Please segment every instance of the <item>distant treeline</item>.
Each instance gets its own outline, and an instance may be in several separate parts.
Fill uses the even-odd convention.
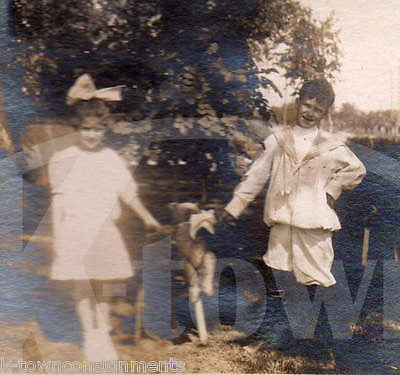
[[[334,109],[326,122],[325,121],[324,127],[329,130],[334,132],[341,131],[355,135],[358,138],[387,139],[393,141],[400,141],[400,115],[399,111],[393,110],[384,110],[370,111],[366,112],[358,109],[352,104],[348,103],[344,103],[339,109]],[[273,108],[278,123],[285,123],[290,124],[294,122],[295,118],[295,104],[291,103],[287,105]]]

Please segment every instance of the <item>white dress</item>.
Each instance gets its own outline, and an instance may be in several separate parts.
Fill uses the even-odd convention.
[[[51,268],[51,278],[59,280],[78,279],[95,279],[106,280],[132,277],[133,273],[131,261],[120,232],[114,222],[121,214],[120,198],[127,202],[137,197],[137,185],[121,157],[114,151],[108,148],[104,148],[99,151],[85,151],[74,145],[56,154],[51,158],[49,165],[49,178],[53,196],[52,208],[55,258]]]

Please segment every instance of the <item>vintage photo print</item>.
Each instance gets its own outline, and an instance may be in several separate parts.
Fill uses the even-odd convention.
[[[399,247],[400,191],[400,41],[399,10],[395,0],[105,0],[1,0],[0,5],[0,206],[0,373],[288,373],[394,374],[400,371],[400,301],[397,283],[400,279]]]

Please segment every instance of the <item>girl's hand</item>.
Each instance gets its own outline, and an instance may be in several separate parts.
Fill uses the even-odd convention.
[[[157,232],[161,232],[162,230],[162,226],[156,221],[148,221],[144,223],[147,230]]]

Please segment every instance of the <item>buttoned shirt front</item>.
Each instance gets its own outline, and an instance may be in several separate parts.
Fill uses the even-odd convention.
[[[265,150],[254,162],[243,180],[235,190],[233,199],[225,208],[232,216],[238,217],[246,207],[259,193],[264,187],[268,179],[270,179],[264,210],[264,220],[267,225],[271,226],[277,223],[293,225],[300,228],[313,229],[319,228],[333,231],[340,229],[340,222],[334,210],[328,205],[326,195],[330,195],[336,200],[344,189],[352,189],[360,183],[366,172],[365,167],[349,148],[333,134],[319,130],[309,151],[301,161],[297,157],[292,128],[286,127],[277,130],[264,141]]]

